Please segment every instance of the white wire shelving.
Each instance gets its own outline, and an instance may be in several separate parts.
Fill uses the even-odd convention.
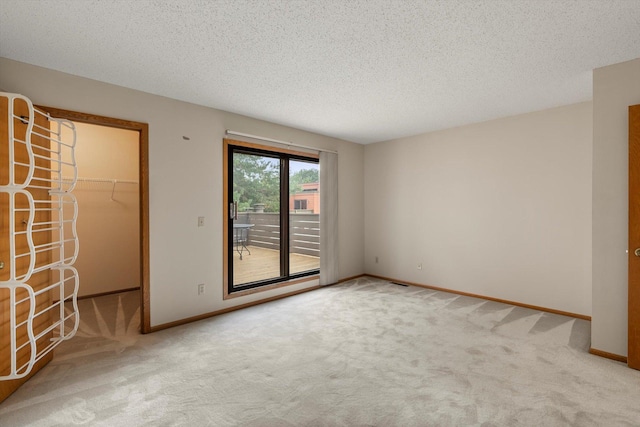
[[[37,110],[28,98],[15,94],[0,92],[2,123],[8,127],[0,142],[3,171],[0,175],[0,200],[4,206],[0,216],[1,233],[0,238],[7,241],[8,252],[3,248],[0,273],[0,304],[7,312],[0,327],[2,358],[9,363],[0,363],[0,380],[10,380],[24,377],[30,373],[34,366],[62,342],[72,337],[77,330],[79,322],[77,299],[79,281],[77,270],[73,267],[79,248],[76,226],[79,206],[72,192],[77,182],[77,168],[75,158],[75,127],[72,122],[51,118],[47,113]]]

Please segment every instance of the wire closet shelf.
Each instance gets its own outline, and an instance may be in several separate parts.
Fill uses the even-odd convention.
[[[22,95],[0,92],[0,117],[4,128],[0,148],[1,169],[0,178],[0,200],[3,207],[0,219],[1,233],[0,238],[7,242],[0,253],[0,303],[2,310],[9,315],[2,316],[0,336],[9,336],[8,345],[3,337],[1,355],[0,380],[19,379],[29,374],[34,366],[62,342],[74,336],[79,324],[77,298],[79,281],[77,270],[73,267],[79,248],[76,226],[79,205],[72,193],[77,181],[77,167],[74,154],[76,142],[75,127],[72,122],[53,118],[46,113],[35,108],[29,99]]]
[[[66,182],[75,181],[77,185],[79,183],[106,183],[111,184],[111,193],[110,200],[115,202],[114,196],[117,183],[118,184],[132,184],[139,185],[139,181],[133,180],[116,179],[98,178],[74,177],[76,178],[62,177],[63,181],[68,181]]]

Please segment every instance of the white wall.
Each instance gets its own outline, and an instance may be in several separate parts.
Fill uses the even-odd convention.
[[[79,273],[80,280],[79,295],[83,296],[115,291],[140,286],[139,190],[138,184],[123,183],[117,184],[114,189],[111,183],[88,182],[79,181],[74,191],[79,207],[77,231],[81,246],[75,266]],[[138,182],[138,156],[139,132],[93,125],[75,123],[77,140],[75,154],[79,177],[95,179],[113,179]]]
[[[365,146],[365,269],[368,273],[586,315],[591,315],[591,182],[592,104],[588,102]]]
[[[628,244],[628,106],[640,103],[640,59],[595,69],[593,75],[593,267],[593,295],[592,348],[620,355],[627,356],[628,320],[628,259],[626,251]]]
[[[223,225],[222,190],[222,141],[225,129],[229,129],[339,151],[339,218],[340,278],[348,277],[364,273],[362,248],[364,244],[362,217],[363,205],[363,146],[356,144],[213,109],[187,103],[0,58],[0,89],[27,95],[37,104],[149,123],[150,199],[150,238],[151,322],[153,326],[308,287],[318,282],[309,282],[229,300],[222,301],[222,235]],[[205,283],[207,287],[205,296],[197,296],[197,283]],[[206,227],[197,228],[197,216],[205,216]],[[191,141],[182,140],[187,135]]]

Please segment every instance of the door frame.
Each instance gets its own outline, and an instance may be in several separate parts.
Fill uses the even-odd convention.
[[[628,347],[627,363],[629,367],[640,370],[640,257],[635,255],[636,248],[640,248],[640,104],[629,106],[629,230],[628,237],[629,241],[628,250]]]
[[[37,108],[48,113],[53,117],[77,122],[135,131],[139,132],[139,192],[140,204],[139,213],[140,219],[139,223],[140,229],[140,260],[141,264],[140,275],[141,301],[140,299],[141,330],[142,334],[151,333],[150,314],[150,268],[149,223],[149,166],[148,153],[149,125],[145,123],[85,113],[45,106],[34,106]]]
[[[304,152],[283,148],[224,138],[223,143],[223,200],[222,204],[223,218],[223,300],[240,297],[252,294],[271,290],[312,280],[319,279],[319,273],[316,271],[281,277],[257,286],[247,287],[239,290],[231,291],[233,281],[230,276],[233,260],[233,255],[231,233],[232,223],[229,216],[231,199],[228,197],[233,193],[230,175],[233,171],[233,163],[230,164],[230,153],[237,148],[245,148],[249,150],[254,150],[258,153],[263,152],[267,154],[284,154],[294,158],[299,157],[305,159],[320,159],[318,154]],[[281,211],[289,212],[288,188],[286,201],[281,200]],[[284,215],[287,217],[284,222],[281,215],[280,228],[288,230],[288,215]],[[289,257],[288,253],[281,251],[281,257]]]

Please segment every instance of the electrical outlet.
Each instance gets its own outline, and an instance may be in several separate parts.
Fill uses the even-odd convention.
[[[203,295],[205,292],[205,285],[203,284],[198,284],[197,288],[198,290],[198,295]]]
[[[205,217],[201,216],[199,217],[198,218],[198,227],[203,227],[204,225],[204,218]]]
[[[422,270],[422,263],[418,263],[417,268],[418,270]]]
[[[375,263],[378,264],[379,263],[379,259],[377,255],[375,258]]]

